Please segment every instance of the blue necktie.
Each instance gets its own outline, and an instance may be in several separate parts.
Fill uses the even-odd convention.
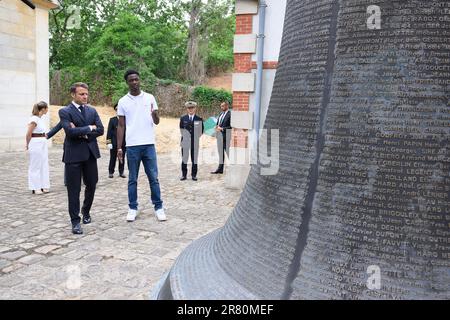
[[[79,108],[84,119],[86,118],[85,115],[85,107],[82,105],[81,104]]]

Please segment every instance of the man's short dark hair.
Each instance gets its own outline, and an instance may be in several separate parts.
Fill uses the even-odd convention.
[[[82,82],[76,82],[78,83],[74,83],[70,88],[70,93],[76,93],[76,89],[79,87],[80,87],[84,88],[88,90],[89,89],[88,85]]]
[[[139,72],[138,72],[134,70],[131,69],[127,71],[126,72],[124,76],[125,81],[127,81],[129,76],[135,74],[139,76],[140,76]]]

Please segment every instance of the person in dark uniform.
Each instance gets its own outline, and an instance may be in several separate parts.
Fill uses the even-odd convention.
[[[107,145],[110,150],[109,175],[109,178],[113,178],[115,170],[116,165],[117,153],[118,148],[117,145],[117,134],[118,120],[118,116],[110,118],[108,126],[106,141]],[[119,162],[119,177],[126,178],[124,174],[125,161]],[[121,150],[122,148],[124,155],[126,151],[125,142],[125,138],[122,144]],[[117,111],[117,102],[113,109]]]
[[[229,105],[228,101],[223,101],[220,106],[222,111],[217,121],[216,128],[216,132],[217,144],[219,156],[219,165],[216,171],[210,173],[212,174],[223,174],[224,168],[225,156],[225,152],[229,157],[229,152],[231,136],[231,112],[229,109]]]
[[[185,105],[188,113],[180,118],[181,143],[182,149],[182,163],[181,167],[182,171],[182,176],[180,180],[182,181],[187,179],[187,165],[190,153],[191,157],[192,167],[191,177],[192,175],[192,180],[197,181],[198,163],[199,140],[204,131],[203,119],[195,114],[197,104],[192,101],[185,102]]]

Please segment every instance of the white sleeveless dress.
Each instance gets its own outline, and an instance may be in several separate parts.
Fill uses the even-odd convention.
[[[32,190],[49,189],[50,187],[49,171],[48,152],[48,148],[47,139],[44,137],[32,137],[28,147],[29,157],[29,164],[28,179],[29,189]],[[33,122],[37,124],[36,128],[34,129],[33,133],[46,133],[46,127],[45,123],[42,118],[33,115],[30,119],[29,123]]]

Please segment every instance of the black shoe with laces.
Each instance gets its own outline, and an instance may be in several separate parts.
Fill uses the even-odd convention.
[[[89,224],[91,223],[91,219],[90,215],[83,215],[83,219],[82,220],[83,224]]]
[[[72,226],[72,233],[75,234],[79,235],[83,234],[83,231],[81,227],[80,223],[78,223]]]

